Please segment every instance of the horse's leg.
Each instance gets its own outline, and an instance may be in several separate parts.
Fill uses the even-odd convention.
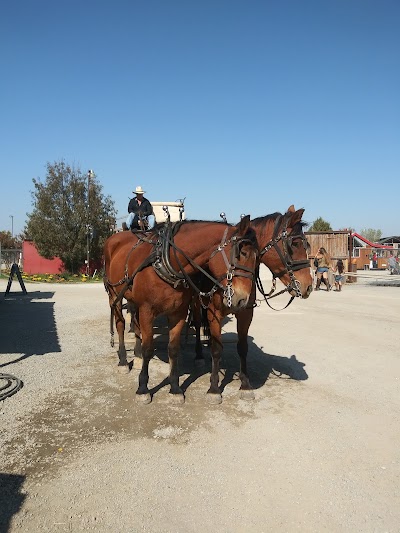
[[[248,331],[252,321],[254,309],[250,308],[241,311],[236,314],[237,324],[237,335],[238,333],[237,349],[240,359],[240,371],[239,376],[241,381],[240,396],[243,399],[254,399],[255,397],[249,380],[247,368],[248,340]]]
[[[201,312],[201,305],[199,299],[194,299],[191,306],[192,314],[192,323],[195,329],[195,351],[196,355],[195,360],[195,365],[200,366],[204,366],[205,363],[201,338],[201,327],[202,323]]]
[[[139,322],[139,312],[135,305],[132,301],[127,301],[127,313],[131,316],[130,324],[129,333],[134,333],[135,337],[134,354],[137,357],[141,359],[142,358],[141,339],[140,329]]]
[[[114,309],[115,321],[116,327],[118,334],[119,339],[118,356],[119,357],[118,370],[122,373],[129,373],[129,368],[127,360],[127,354],[124,340],[125,322],[122,309],[122,301],[117,303]]]
[[[142,359],[142,348],[141,333],[139,321],[139,309],[134,308],[132,314],[131,331],[133,331],[135,335],[135,339],[134,354],[136,358]]]
[[[210,403],[214,404],[218,404],[222,402],[221,391],[219,387],[219,375],[220,361],[223,348],[221,337],[221,326],[222,316],[221,312],[210,305],[207,315],[208,314],[210,333],[211,350],[212,360],[212,368],[210,378],[210,387],[207,393],[207,398]]]
[[[135,324],[134,317],[136,309],[133,303],[128,301],[126,305],[127,305],[127,314],[130,314],[130,322],[129,333],[134,333],[135,331]]]
[[[179,368],[178,361],[180,350],[180,339],[182,330],[186,320],[186,313],[181,313],[172,315],[168,316],[169,330],[169,334],[168,353],[170,369],[169,379],[170,383],[170,393],[172,394],[172,398],[174,402],[179,404],[184,402],[184,395],[179,383]]]
[[[195,365],[200,367],[205,365],[205,360],[203,352],[203,348],[201,340],[201,325],[197,323],[195,323],[195,334],[196,338],[195,343],[195,354],[196,352],[195,361]]]
[[[146,404],[151,402],[151,396],[148,388],[149,374],[149,363],[154,354],[153,326],[154,316],[150,309],[145,309],[142,307],[139,314],[140,322],[140,328],[142,340],[142,367],[139,376],[139,385],[136,394],[136,398],[142,403]]]

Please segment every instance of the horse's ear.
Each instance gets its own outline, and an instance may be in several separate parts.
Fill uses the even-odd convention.
[[[242,217],[240,221],[236,226],[238,229],[240,234],[245,234],[248,229],[250,225],[250,215],[246,215]]]
[[[292,213],[289,218],[288,227],[294,227],[295,225],[296,224],[301,221],[303,214],[305,210],[303,208],[296,211],[292,211],[288,210],[288,214],[290,212]]]
[[[293,212],[291,213],[295,212],[295,209],[293,203],[288,209],[287,211],[289,212]]]

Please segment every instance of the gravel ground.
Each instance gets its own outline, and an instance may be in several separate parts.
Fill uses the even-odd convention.
[[[190,333],[183,349],[181,372],[187,399],[183,406],[172,405],[164,379],[167,374],[165,328],[161,320],[157,329],[157,356],[149,367],[154,395],[151,405],[138,405],[134,399],[138,373],[136,364],[128,376],[116,372],[116,350],[109,347],[109,305],[102,284],[74,285],[27,284],[28,296],[23,296],[15,280],[12,287],[15,292],[0,300],[0,372],[13,374],[23,380],[23,389],[0,403],[1,428],[0,443],[0,532],[116,531],[121,532],[198,532],[210,529],[225,532],[356,532],[400,532],[399,395],[400,358],[399,339],[400,291],[397,280],[386,272],[360,273],[357,283],[347,284],[341,293],[320,291],[280,312],[271,311],[264,302],[256,311],[250,331],[249,367],[257,399],[250,401],[239,400],[238,361],[235,351],[235,320],[229,320],[224,327],[223,404],[211,407],[206,402],[210,365],[197,372],[193,364],[194,344]],[[129,333],[127,347],[132,358],[133,339]],[[279,296],[273,304],[283,308],[285,301]],[[3,295],[7,280],[1,279],[0,290]]]

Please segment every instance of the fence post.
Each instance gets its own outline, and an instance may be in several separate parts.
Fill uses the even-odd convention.
[[[351,262],[349,270],[350,272],[357,273],[357,263],[356,259],[353,259]],[[347,281],[349,283],[353,283],[357,281],[357,277],[355,276],[353,276],[349,275]]]

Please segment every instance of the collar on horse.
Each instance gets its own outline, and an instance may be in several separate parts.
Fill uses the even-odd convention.
[[[296,260],[292,260],[293,251],[292,244],[294,240],[301,240],[305,249],[307,249],[307,241],[304,235],[293,235],[293,230],[289,235],[287,232],[287,227],[289,219],[287,215],[279,215],[275,221],[274,230],[272,238],[260,252],[260,258],[271,249],[274,248],[278,254],[284,268],[278,272],[272,272],[273,277],[271,291],[266,295],[259,275],[259,268],[257,269],[256,278],[256,284],[264,299],[270,308],[276,310],[270,305],[268,300],[287,292],[293,291],[296,295],[291,297],[287,304],[282,310],[286,308],[291,304],[295,297],[302,297],[300,289],[300,284],[296,278],[294,272],[310,266],[308,259]],[[280,279],[287,272],[290,278],[290,283],[282,290],[275,294],[276,286],[276,278]],[[282,240],[282,249],[277,245]],[[279,233],[279,231],[282,223],[282,229]]]

